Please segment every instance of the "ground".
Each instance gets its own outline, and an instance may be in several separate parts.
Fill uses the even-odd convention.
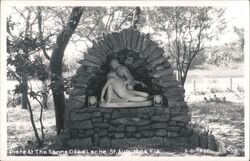
[[[211,76],[217,72],[204,71],[204,69],[202,70],[191,71],[185,86],[186,92],[186,99],[192,115],[192,120],[191,122],[194,129],[201,125],[206,129],[212,132],[216,139],[224,143],[227,149],[228,154],[227,156],[244,156],[244,90],[243,85],[242,70],[233,72],[224,71],[225,75],[224,77],[218,74],[221,77]],[[35,139],[29,118],[29,114],[27,110],[23,110],[18,106],[14,108],[12,107],[7,108],[7,133],[8,131],[7,142],[8,150],[30,149],[35,147]],[[143,156],[210,156],[217,156],[218,153],[210,152],[206,152],[204,155],[204,150],[200,149],[197,149],[193,151],[187,151],[184,149],[171,152],[154,151],[153,153],[138,152],[136,153],[127,152],[123,152],[117,155],[128,156],[138,155]],[[55,119],[53,105],[49,103],[49,109],[45,110],[43,116],[45,131],[45,147],[55,139]],[[38,121],[40,110],[38,104],[33,104],[33,108],[38,130],[40,130],[40,125]],[[228,84],[224,82],[229,79],[233,77],[233,91],[228,90]],[[193,82],[195,80],[197,81],[195,92],[193,88]]]

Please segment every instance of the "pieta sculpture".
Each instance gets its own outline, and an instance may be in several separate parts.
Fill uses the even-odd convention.
[[[101,107],[126,107],[145,106],[153,104],[148,93],[142,91],[138,91],[134,89],[135,85],[140,85],[144,88],[148,88],[147,87],[143,82],[135,80],[128,68],[125,66],[121,65],[117,59],[113,58],[110,62],[110,69],[111,69],[107,75],[107,80],[105,84],[102,89],[101,96],[101,101],[99,105]]]

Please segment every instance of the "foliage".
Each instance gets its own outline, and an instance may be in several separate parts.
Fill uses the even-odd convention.
[[[46,95],[47,97],[47,89],[43,90],[35,91],[32,88],[30,81],[31,78],[37,78],[41,81],[47,80],[48,76],[47,67],[36,55],[41,49],[46,50],[45,43],[50,43],[48,39],[41,39],[41,33],[32,32],[30,31],[35,22],[36,17],[32,23],[30,22],[31,18],[32,12],[34,8],[30,8],[26,7],[22,12],[16,9],[19,12],[26,22],[24,28],[25,32],[20,31],[18,35],[14,35],[11,31],[15,28],[18,28],[19,25],[17,23],[13,23],[10,17],[7,21],[7,28],[8,33],[7,42],[7,54],[8,52],[7,61],[7,70],[8,68],[7,76],[11,78],[15,78],[19,83],[14,90],[14,94],[22,93],[22,100],[22,104],[26,105],[27,104],[30,116],[30,120],[32,125],[37,142],[37,145],[40,146],[43,144],[44,135],[42,117],[44,105],[42,104],[41,99]],[[39,136],[33,115],[32,107],[30,102],[30,98],[38,102],[40,106],[40,116],[39,120],[41,128],[41,138]],[[28,12],[27,18],[22,14],[27,10]]]
[[[223,30],[225,26],[225,22],[223,20],[223,16],[224,10],[220,8],[208,7],[158,7],[151,11],[150,20],[153,21],[153,26],[154,30],[161,34],[165,34],[167,41],[166,47],[168,54],[172,56],[176,62],[176,66],[178,73],[178,80],[184,85],[189,70],[195,58],[203,52],[206,46],[206,42],[213,39],[219,31]],[[197,59],[199,60],[199,56]]]
[[[223,44],[223,45],[211,47],[207,49],[207,53],[208,51],[210,54],[209,58],[208,63],[218,66],[228,66],[234,63],[242,63],[244,60],[244,32],[243,28],[240,28],[234,27],[234,31],[238,37],[236,40],[234,40],[231,42]]]

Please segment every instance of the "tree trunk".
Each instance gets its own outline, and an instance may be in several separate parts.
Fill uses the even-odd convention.
[[[67,24],[60,33],[57,38],[56,42],[56,46],[53,50],[52,55],[50,61],[51,81],[52,83],[52,92],[54,103],[55,110],[56,124],[57,134],[60,134],[60,132],[63,128],[63,123],[64,123],[63,119],[63,115],[65,107],[65,99],[63,87],[62,70],[62,62],[64,54],[64,51],[67,45],[69,40],[76,28],[80,20],[83,11],[83,7],[74,7],[71,13]]]
[[[28,87],[27,76],[24,72],[22,75],[21,81],[22,85],[20,86],[24,87],[22,89],[22,96],[21,103],[22,101],[21,108],[23,109],[27,109],[28,98],[27,93],[28,95]],[[28,34],[30,26],[29,20],[30,21],[31,12],[29,9],[28,14],[25,21],[26,21],[25,28],[25,38],[28,38]],[[27,50],[28,49],[24,49],[24,53],[27,55],[29,54]]]
[[[133,23],[132,24],[134,29],[137,29],[137,27],[139,23],[141,10],[140,7],[136,7],[135,10],[135,12],[133,18]]]
[[[22,86],[21,84],[22,90],[21,105],[22,110],[23,109],[27,109],[27,105],[28,99],[27,92],[28,88],[27,77],[25,74],[24,77],[23,75],[21,79],[22,83],[21,81]]]
[[[47,85],[47,80],[43,80],[45,81],[42,81],[42,89],[43,93],[42,102],[44,109],[48,109],[48,100]]]
[[[40,146],[44,143],[43,142],[40,138],[36,127],[34,119],[32,110],[31,105],[29,100],[27,98],[27,103],[29,108],[28,108],[30,115],[31,124],[35,135],[37,141],[38,147],[42,147]]]

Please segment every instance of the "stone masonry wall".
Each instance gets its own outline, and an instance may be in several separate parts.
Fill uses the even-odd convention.
[[[194,142],[189,140],[192,132],[189,127],[188,123],[190,118],[187,112],[188,112],[187,107],[178,108],[174,107],[153,107],[121,108],[98,108],[88,107],[80,109],[72,108],[67,108],[64,114],[65,126],[69,131],[68,142],[68,146],[72,148],[118,148],[141,147],[147,148],[148,147],[154,147],[189,146]]]

